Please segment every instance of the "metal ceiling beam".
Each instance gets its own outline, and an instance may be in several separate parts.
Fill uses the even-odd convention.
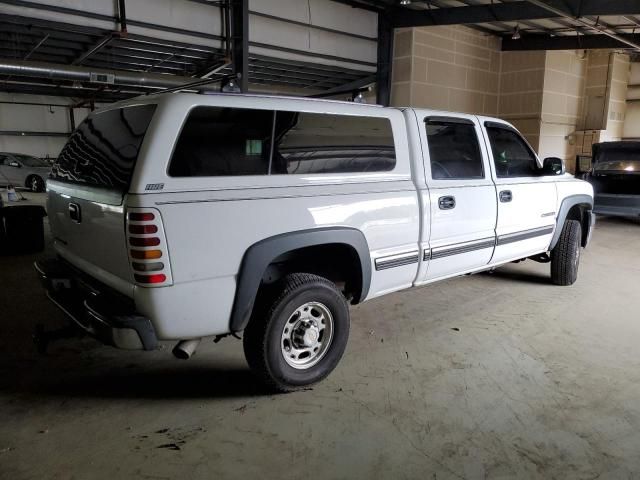
[[[120,59],[137,61],[138,60],[156,62],[167,58],[168,54],[161,54],[143,50],[117,48],[111,47],[100,52],[96,52],[96,55],[105,55],[116,60]],[[201,58],[194,58],[185,56],[182,52],[176,59],[164,60],[168,63],[183,67],[200,65],[198,64],[204,60]]]
[[[108,70],[116,70],[145,71],[149,71],[150,68],[154,68],[154,63],[129,61],[111,59],[107,57],[95,56],[97,57],[89,59],[84,64],[89,67],[95,67]],[[160,66],[156,67],[163,73],[169,73],[173,75],[181,76],[185,70],[181,68],[166,66]],[[155,73],[160,73],[159,71]]]
[[[357,8],[377,13],[384,13],[384,8],[379,7],[363,1],[355,0],[333,0],[334,2],[339,3],[350,6],[354,8]]]
[[[63,55],[59,54],[43,52],[37,52],[30,57],[31,60],[44,59],[48,59],[45,61],[54,62],[59,62],[63,63],[66,61],[67,57]],[[13,49],[0,46],[0,57],[16,58],[16,55],[21,53],[25,51],[25,49]]]
[[[242,92],[248,92],[248,77],[249,69],[248,65],[249,53],[249,24],[248,17],[249,13],[248,0],[231,0],[230,5],[231,9],[232,45],[232,68],[238,84]]]
[[[334,95],[352,92],[377,82],[377,75],[370,75],[345,84],[339,85],[326,91],[322,92],[321,96]],[[380,100],[376,102],[380,104]]]
[[[79,65],[88,58],[97,52],[110,43],[113,38],[114,38],[114,34],[107,34],[101,39],[84,52],[78,57],[71,62],[72,65]]]
[[[548,11],[558,16],[570,19],[578,23],[613,39],[630,47],[640,50],[640,44],[631,40],[629,40],[615,32],[612,32],[609,28],[598,25],[598,23],[587,18],[575,17],[568,13],[562,8],[555,7],[546,2],[539,0],[526,0],[531,4]],[[576,15],[590,16],[588,14],[585,15],[581,4],[578,4],[579,10]],[[636,0],[636,3],[640,9],[640,1]]]
[[[250,53],[250,60],[253,61],[266,62],[275,65],[290,65],[298,68],[303,66],[306,70],[313,71],[317,71],[325,73],[331,73],[352,75],[357,78],[368,73],[369,72],[346,68],[339,66],[327,65],[309,62],[270,57],[258,54]]]
[[[376,81],[376,103],[385,106],[390,106],[391,86],[391,79],[393,56],[393,28],[384,14],[378,14],[378,34],[377,57],[377,63],[375,79]]]
[[[0,38],[0,50],[4,53],[0,53],[0,56],[19,57],[23,54],[25,55],[32,49],[31,44],[10,44],[7,42],[3,42]],[[61,49],[49,47],[41,47],[37,49],[37,52],[32,52],[32,57],[34,54],[47,55],[51,55],[55,57],[62,57],[63,60],[70,56],[75,55],[75,52],[67,49]]]
[[[523,19],[520,23],[529,27],[533,29],[542,31],[546,33],[551,33],[551,31],[545,27]],[[503,22],[493,22],[494,25],[504,31],[512,31],[513,27]],[[486,5],[479,0],[457,0],[468,6]],[[497,34],[494,30],[490,30],[488,33],[485,28],[485,33]],[[521,31],[524,29],[520,29]]]
[[[541,35],[532,34],[528,35],[524,35],[518,40],[514,40],[509,36],[503,37],[502,42],[502,51],[548,50],[565,50],[590,49],[629,48],[626,42],[628,42],[640,44],[640,34],[622,34],[618,35],[625,40],[625,44],[619,40],[602,34],[571,36],[561,36],[551,37],[547,35]]]
[[[562,16],[538,5],[523,0],[506,3],[432,9],[421,11],[403,8],[394,8],[389,15],[392,25],[397,28],[408,27],[463,24],[485,23],[556,18]],[[580,11],[580,16],[625,15],[631,15],[640,14],[640,0],[582,0]],[[545,4],[549,7],[563,11],[567,4],[562,0],[546,0]]]

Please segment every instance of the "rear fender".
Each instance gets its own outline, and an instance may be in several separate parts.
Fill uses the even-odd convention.
[[[286,253],[306,247],[329,244],[343,244],[352,247],[358,255],[360,262],[362,277],[361,291],[356,295],[355,301],[364,300],[368,293],[371,281],[371,263],[370,254],[367,242],[362,232],[356,229],[344,227],[330,227],[286,233],[268,238],[254,244],[247,250],[243,258],[238,277],[234,302],[231,315],[230,330],[234,332],[243,330],[248,323],[252,313],[257,293],[266,270],[273,260]]]

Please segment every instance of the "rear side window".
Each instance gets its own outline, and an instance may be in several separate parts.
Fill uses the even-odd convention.
[[[434,121],[427,119],[426,124],[426,129],[430,160],[432,178],[440,180],[445,179],[475,179],[484,178],[484,172],[483,163],[474,124],[463,122]]]
[[[112,189],[124,192],[128,189],[140,148],[156,107],[155,105],[142,105],[122,108],[95,113],[86,118],[73,133],[52,168],[51,178],[62,181]]]
[[[257,110],[233,108],[203,107],[196,107],[190,113],[178,139],[169,168],[169,175],[174,177],[261,175],[267,174],[268,170],[274,112],[270,110]]]
[[[190,112],[182,130],[169,166],[169,175],[178,177],[199,176],[222,176],[288,174],[310,174],[390,171],[395,167],[395,151],[390,120],[383,118],[378,118],[329,114],[292,112],[214,107],[197,107]]]
[[[531,177],[541,175],[541,171],[538,166],[535,156],[524,140],[520,136],[517,132],[509,128],[493,127],[487,126],[487,131],[493,154],[497,177],[501,178],[518,177]]]
[[[312,174],[335,173],[378,172],[392,170],[396,163],[394,143],[390,121],[385,118],[363,117],[316,113],[277,112],[276,141],[271,173],[276,174]]]

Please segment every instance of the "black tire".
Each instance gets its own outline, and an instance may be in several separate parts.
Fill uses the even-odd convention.
[[[346,299],[333,283],[323,277],[304,273],[294,273],[286,276],[270,295],[256,303],[253,316],[244,332],[243,344],[246,359],[253,372],[271,389],[281,392],[289,392],[308,386],[323,379],[333,371],[342,357],[348,340],[350,323],[349,309]],[[285,359],[285,330],[295,319],[294,314],[310,302],[316,302],[326,308],[332,317],[332,335],[324,348],[325,353],[316,363],[304,369],[294,368]],[[290,327],[293,336],[294,327]]]
[[[564,286],[572,285],[576,281],[577,277],[580,257],[582,232],[581,225],[578,220],[567,220],[564,224],[560,237],[555,247],[551,252],[551,279],[554,284]]]
[[[28,178],[25,186],[28,188],[33,192],[40,192],[44,191],[45,184],[43,179],[37,175],[33,175],[29,177]]]

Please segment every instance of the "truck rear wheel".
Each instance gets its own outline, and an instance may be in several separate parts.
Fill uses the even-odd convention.
[[[350,322],[349,309],[346,299],[333,283],[322,277],[304,273],[289,274],[283,279],[274,295],[257,305],[254,314],[245,331],[243,340],[245,356],[252,370],[272,389],[283,392],[292,391],[315,383],[325,378],[336,367],[344,352],[348,339]]]
[[[577,220],[567,220],[564,224],[560,237],[557,244],[551,252],[551,277],[554,284],[564,286],[572,285],[576,281],[579,265],[581,245],[581,223]]]

